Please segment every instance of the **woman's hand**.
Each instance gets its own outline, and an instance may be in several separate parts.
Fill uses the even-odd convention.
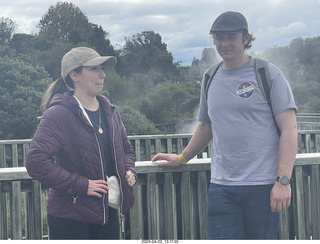
[[[126,174],[125,176],[127,180],[127,184],[131,187],[133,187],[136,183],[136,178],[133,172],[129,170],[125,172],[127,173]]]
[[[108,190],[109,190],[108,183],[104,180],[90,180],[89,178],[89,182],[87,194],[88,195],[99,197],[101,198],[104,195],[102,194],[107,194]]]

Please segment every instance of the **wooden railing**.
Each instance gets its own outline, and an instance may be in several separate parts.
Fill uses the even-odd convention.
[[[177,135],[131,136],[129,138],[134,148],[137,162],[136,166],[138,174],[138,183],[135,187],[136,202],[126,219],[127,230],[123,234],[123,238],[134,239],[206,239],[205,216],[206,193],[209,182],[210,166],[209,159],[211,155],[211,143],[193,160],[185,166],[177,169],[163,169],[151,163],[150,159],[158,152],[172,153],[181,153],[191,138],[191,134]],[[30,140],[0,140],[0,239],[41,239],[47,230],[42,230],[46,220],[41,218],[41,213],[46,210],[41,208],[41,186],[39,182],[31,178],[26,172],[24,167]],[[295,238],[300,239],[319,239],[319,226],[320,210],[319,195],[320,131],[298,131],[298,154],[294,170],[293,191],[293,203],[291,208],[282,214],[280,234],[281,239]]]
[[[210,176],[210,159],[193,159],[187,165],[176,168],[161,168],[151,162],[137,162],[136,167],[138,175],[138,182],[134,187],[136,199],[133,207],[126,217],[126,228],[121,238],[132,240],[141,239],[163,240],[167,239],[171,240],[184,239],[207,239],[206,220],[206,206],[207,192]],[[1,211],[0,218],[0,239],[43,239],[43,234],[42,205],[41,185],[29,176],[24,167],[0,168],[0,207]],[[279,239],[320,239],[320,153],[312,153],[308,154],[298,154],[293,172],[292,191],[292,202],[291,207],[281,213],[281,222],[279,232]],[[3,207],[6,203],[10,206],[3,213]]]
[[[192,134],[169,134],[167,135],[152,135],[132,136],[128,136],[134,148],[135,152],[136,161],[150,161],[154,155],[159,152],[170,153],[181,153],[192,137]],[[24,167],[27,152],[29,147],[30,139],[24,139],[22,140],[0,140],[0,168],[11,167]],[[313,153],[320,152],[320,130],[307,130],[305,131],[298,131],[298,146],[297,153]],[[211,158],[211,141],[205,149],[196,157],[198,158]]]

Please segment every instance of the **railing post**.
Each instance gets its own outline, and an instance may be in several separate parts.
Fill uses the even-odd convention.
[[[138,178],[138,183],[134,186],[135,200],[134,204],[130,211],[130,234],[131,240],[136,240],[143,239],[144,237],[144,228],[145,224],[144,217],[145,214],[143,208],[143,200],[142,187],[139,183],[139,179]]]
[[[12,240],[21,240],[22,238],[22,234],[21,207],[21,186],[20,181],[13,181],[11,182],[12,192],[9,194],[11,195],[10,202],[10,206],[11,226],[11,232],[10,236]]]
[[[207,193],[208,185],[206,175],[206,171],[200,171],[199,173],[198,171],[197,179],[198,205],[199,223],[200,239],[206,239],[208,238],[207,231],[206,212],[207,198]]]
[[[281,211],[280,216],[279,236],[279,239],[282,240],[288,240],[289,238],[289,209],[285,209],[287,210]]]
[[[312,237],[315,241],[320,239],[320,180],[319,165],[312,165],[311,168],[311,177],[310,181],[311,195],[311,210],[312,216],[311,214],[312,221],[311,219],[312,229]]]
[[[193,207],[192,195],[191,187],[190,172],[182,172],[181,185],[181,198],[182,218],[182,235],[184,240],[188,240],[193,239],[193,224],[194,224],[192,211]]]
[[[2,193],[1,191],[2,185],[0,181],[0,240],[4,240],[8,239],[8,231],[7,214],[7,193]]]
[[[43,236],[42,225],[43,227],[42,220],[42,198],[41,185],[39,181],[33,180],[32,183],[32,191],[30,192],[26,192],[25,202],[26,228],[25,226],[26,232],[26,238],[32,240],[40,239],[41,240]],[[41,226],[41,228],[38,227]]]
[[[159,224],[158,222],[159,218],[158,197],[156,183],[156,174],[148,174],[147,179],[147,198],[148,228],[148,238],[154,240],[160,239],[159,238]]]
[[[2,144],[0,146],[0,168],[5,168],[6,166],[6,161],[5,150],[5,146],[6,145]]]
[[[134,141],[135,145],[135,155],[136,161],[140,161],[141,159],[140,145],[140,141],[141,140],[137,139]]]
[[[315,134],[315,150],[316,154],[318,152],[320,152],[320,134]]]
[[[176,189],[173,180],[173,174],[171,173],[165,173],[164,180],[164,212],[165,210],[164,216],[166,216],[165,221],[165,238],[171,240],[177,240],[178,236],[177,231],[177,217],[176,196]]]
[[[297,228],[296,232],[297,236],[297,239],[304,240],[306,239],[305,230],[305,209],[304,204],[303,179],[303,171],[302,166],[297,166],[294,168],[296,180],[296,186],[295,184],[296,190],[296,206],[295,210],[296,214],[296,224]]]

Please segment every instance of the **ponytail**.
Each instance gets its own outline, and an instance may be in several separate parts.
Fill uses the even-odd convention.
[[[41,111],[44,112],[48,109],[50,102],[52,98],[55,94],[61,94],[67,91],[75,89],[73,81],[70,76],[68,74],[64,81],[62,77],[61,77],[58,79],[48,87],[44,95],[41,106],[40,107]],[[77,73],[81,73],[83,67],[82,66],[75,69],[73,70]]]
[[[52,98],[55,94],[61,94],[69,90],[71,90],[70,89],[63,80],[61,76],[59,79],[58,79],[49,86],[46,91],[43,98],[42,103],[40,107],[41,111],[44,112],[48,109],[50,102]]]

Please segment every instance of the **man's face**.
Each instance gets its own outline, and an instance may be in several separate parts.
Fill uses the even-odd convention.
[[[217,50],[221,57],[225,60],[231,61],[240,55],[243,55],[245,48],[244,48],[247,43],[248,43],[249,39],[248,35],[244,35],[243,32],[232,32],[230,33],[218,33],[214,35],[214,43],[216,46]]]

